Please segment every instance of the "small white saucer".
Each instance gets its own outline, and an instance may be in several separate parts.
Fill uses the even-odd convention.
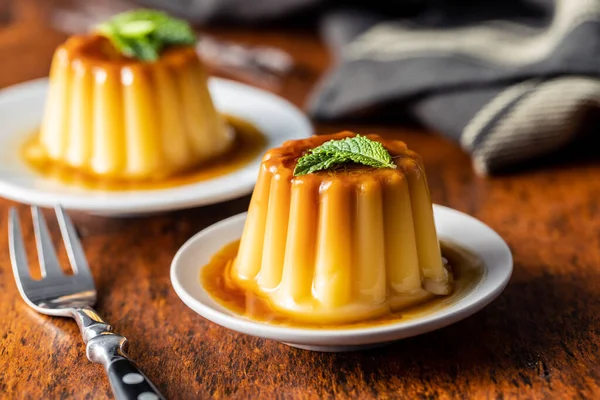
[[[145,190],[111,191],[94,190],[65,185],[39,175],[25,164],[19,156],[19,146],[40,126],[49,81],[45,78],[16,85],[0,91],[0,196],[24,203],[50,207],[59,204],[68,209],[113,216],[142,214],[207,205],[246,195],[251,192],[255,183],[262,154],[240,169],[228,174],[204,181],[172,188]],[[215,106],[222,112],[240,117],[254,124],[268,139],[267,148],[278,146],[287,140],[304,138],[313,134],[312,126],[303,113],[289,102],[273,94],[247,85],[224,79],[210,78],[209,87]]]
[[[177,294],[187,306],[208,320],[235,331],[267,339],[276,340],[292,346],[308,350],[332,352],[361,350],[386,344],[390,342],[436,330],[461,320],[478,311],[495,299],[507,285],[512,272],[513,264],[510,250],[501,237],[490,228],[476,219],[458,211],[434,204],[434,212],[439,238],[448,239],[481,257],[485,265],[485,271],[479,284],[461,298],[444,308],[422,317],[401,322],[367,328],[343,329],[313,329],[278,326],[249,320],[221,306],[212,299],[202,286],[199,279],[201,268],[208,263],[213,254],[229,243],[240,238],[246,217],[245,213],[234,216],[211,226],[200,232],[187,241],[176,254],[171,265],[171,282]]]

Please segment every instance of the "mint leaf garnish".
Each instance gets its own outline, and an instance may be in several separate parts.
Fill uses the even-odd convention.
[[[347,161],[345,157],[323,151],[321,152],[313,152],[304,156],[299,159],[294,171],[295,176],[303,175],[322,170],[328,169]]]
[[[331,140],[313,149],[307,154],[301,157],[298,161],[294,171],[295,176],[303,175],[340,166],[340,165],[351,162],[373,167],[378,168],[396,168],[391,156],[381,143],[369,139],[360,135],[354,137],[337,140]]]
[[[196,37],[190,26],[184,21],[170,16],[160,11],[141,9],[119,14],[95,27],[95,31],[111,40],[116,49],[126,56],[145,61],[156,61],[159,57],[162,50],[166,47],[174,45],[193,45],[196,41]]]
[[[156,61],[159,57],[159,52],[155,39],[154,41],[148,37],[141,37],[136,40],[130,41],[130,45],[133,52],[133,57],[141,60],[150,61]]]
[[[137,21],[132,21],[126,24],[120,25],[118,32],[121,36],[129,38],[141,38],[149,35],[156,30],[156,25],[153,21],[145,20],[139,20]]]
[[[190,26],[185,21],[171,18],[170,19],[162,21],[162,23],[157,25],[155,32],[155,35],[157,39],[162,41],[167,44],[191,45],[196,42],[196,37]]]

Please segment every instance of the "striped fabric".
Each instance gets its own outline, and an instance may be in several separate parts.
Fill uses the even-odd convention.
[[[600,0],[529,0],[531,7],[539,7],[539,12],[526,19],[516,17],[512,20],[478,20],[476,14],[457,26],[440,13],[434,23],[422,24],[408,20],[388,21],[374,18],[368,14],[346,11],[335,13],[324,20],[324,34],[340,59],[318,87],[309,104],[309,111],[315,118],[332,119],[346,117],[359,110],[392,101],[403,101],[406,109],[426,125],[455,139],[472,155],[474,168],[479,174],[493,174],[556,150],[570,141],[581,131],[581,121],[588,111],[600,107]],[[356,26],[365,25],[364,21],[374,21],[357,33]]]

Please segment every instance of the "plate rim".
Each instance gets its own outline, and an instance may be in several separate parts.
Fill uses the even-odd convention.
[[[502,268],[500,278],[489,291],[478,299],[465,304],[452,305],[452,311],[443,309],[429,316],[417,318],[407,322],[400,322],[370,327],[343,329],[300,328],[274,325],[253,321],[218,310],[197,299],[182,286],[177,277],[183,255],[199,241],[231,225],[245,221],[247,213],[238,214],[213,224],[194,235],[183,244],[173,258],[170,269],[170,277],[171,283],[178,297],[194,312],[214,323],[237,332],[263,338],[296,344],[325,346],[338,345],[363,345],[387,342],[427,333],[453,324],[470,316],[479,311],[496,299],[508,284],[513,272],[513,256],[506,242],[492,228],[470,215],[448,207],[433,204],[434,214],[444,213],[451,214],[477,224],[479,229],[485,229],[493,238],[495,247],[504,259],[502,265],[486,266],[486,273],[480,282],[465,298],[476,294],[490,277],[489,268]],[[197,280],[202,292],[207,292]],[[198,266],[196,273],[199,274],[202,266]]]
[[[63,193],[50,190],[41,190],[34,187],[0,179],[0,196],[13,201],[45,207],[54,206],[58,201],[65,209],[109,215],[134,215],[204,206],[238,198],[250,193],[256,182],[255,173],[252,179],[240,179],[233,185],[229,185],[223,189],[211,189],[211,194],[198,197],[198,193],[207,188],[203,185],[208,181],[202,181],[176,187],[134,191],[98,191],[81,189],[83,194]],[[300,136],[297,132],[302,132],[303,137],[308,137],[315,132],[313,125],[302,110],[288,100],[271,92],[238,81],[210,76],[208,85],[211,90],[216,87],[222,90],[240,90],[251,96],[261,96],[264,100],[280,106],[287,113],[294,118],[297,127],[295,138]],[[15,101],[15,97],[37,95],[37,92],[46,91],[49,84],[48,76],[14,84],[0,89],[0,108]],[[215,180],[226,178],[235,173],[250,173],[249,167],[260,160],[264,154],[261,153],[242,168],[215,178]],[[153,194],[166,196],[173,192],[172,199],[152,200]],[[143,196],[148,194],[147,199],[128,200],[126,196]],[[38,179],[46,179],[41,176],[37,176]],[[32,171],[30,177],[36,174]],[[216,182],[211,182],[219,186]]]

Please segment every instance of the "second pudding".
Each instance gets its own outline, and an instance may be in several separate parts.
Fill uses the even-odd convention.
[[[234,136],[214,107],[207,85],[207,75],[192,43],[196,37],[190,32],[189,42],[174,44],[172,40],[159,53],[156,60],[146,60],[122,53],[109,38],[95,33],[71,37],[55,51],[50,72],[50,86],[40,133],[26,150],[26,157],[36,163],[48,162],[88,176],[114,181],[140,181],[159,180],[184,172],[218,157],[228,151],[234,142]],[[148,12],[141,10],[115,16],[116,20],[126,18],[136,22],[150,23],[160,18],[171,25],[185,23],[157,12]],[[146,39],[154,44],[159,38],[152,36]],[[142,43],[131,38],[132,45]]]
[[[303,140],[287,142],[282,147],[270,150],[263,159],[237,256],[229,270],[232,282],[266,298],[275,310],[299,320],[320,323],[343,323],[369,319],[419,303],[438,295],[446,295],[452,293],[452,276],[444,267],[434,224],[432,206],[422,163],[419,156],[399,141],[385,140],[375,135],[367,135],[369,139],[382,143],[392,157],[395,168],[376,168],[350,163],[340,168],[293,176],[299,158],[327,141],[355,137],[353,133],[343,132],[335,135],[318,136]]]

